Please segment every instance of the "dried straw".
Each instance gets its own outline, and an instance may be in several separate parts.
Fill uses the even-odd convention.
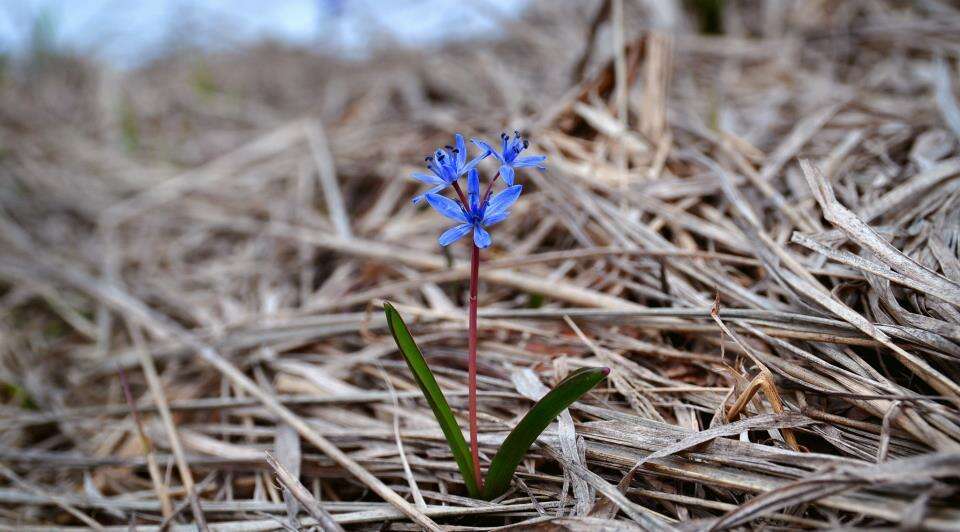
[[[0,415],[0,527],[34,528],[269,530],[295,527],[550,530],[876,526],[949,530],[960,524],[955,484],[960,474],[960,165],[956,50],[960,44],[960,11],[944,3],[723,3],[723,35],[700,33],[707,7],[688,12],[671,2],[537,2],[522,19],[501,20],[505,37],[423,52],[394,49],[357,63],[270,45],[203,59],[173,56],[134,72],[115,73],[81,59],[56,56],[20,67],[0,87],[0,341],[4,406]],[[454,409],[465,410],[465,248],[436,246],[443,219],[409,203],[416,186],[405,177],[430,148],[447,143],[452,131],[490,136],[516,128],[525,129],[551,169],[524,175],[525,194],[486,252],[481,295],[481,450],[488,458],[533,399],[576,367],[606,365],[613,370],[606,384],[576,404],[540,439],[506,497],[488,503],[467,498],[441,433],[389,339],[378,305],[389,299],[406,315]]]

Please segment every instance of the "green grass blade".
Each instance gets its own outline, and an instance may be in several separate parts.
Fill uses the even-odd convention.
[[[474,472],[471,453],[460,427],[441,390],[419,349],[397,310],[390,303],[385,303],[384,308],[389,329],[435,416],[447,441],[471,497],[480,497],[480,492]]]
[[[510,433],[492,460],[483,486],[483,498],[488,500],[497,497],[505,492],[516,469],[530,447],[547,426],[565,409],[600,382],[609,372],[609,368],[585,368],[572,373],[539,401],[533,407]]]

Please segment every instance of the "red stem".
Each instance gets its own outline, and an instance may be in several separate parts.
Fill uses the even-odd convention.
[[[480,471],[478,441],[477,398],[477,316],[480,250],[474,243],[472,250],[469,307],[469,331],[468,344],[469,348],[468,371],[468,401],[471,451],[475,475],[479,488],[483,489],[483,483]]]
[[[491,179],[485,191],[482,203],[487,201],[492,193],[492,189],[494,184],[500,176],[499,170],[495,175],[493,179]]]
[[[478,332],[477,322],[480,248],[473,244],[472,248],[468,324],[469,333],[468,338],[468,409],[471,452],[475,476],[479,489],[483,489],[483,479],[481,475],[479,456],[478,430],[477,377],[477,354]],[[458,182],[454,182],[453,187],[458,195],[465,209],[469,209],[469,203]],[[491,194],[493,185],[500,175],[499,171],[489,183],[484,193],[483,199],[484,203]]]
[[[469,211],[470,207],[467,199],[460,186],[458,182],[455,181],[453,184],[453,187],[458,195],[462,205],[465,210]]]

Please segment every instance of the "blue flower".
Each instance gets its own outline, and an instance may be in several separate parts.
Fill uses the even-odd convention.
[[[509,214],[508,210],[518,198],[522,190],[522,185],[511,186],[488,198],[480,199],[479,182],[479,175],[475,168],[468,173],[468,200],[469,206],[465,207],[462,203],[434,193],[425,194],[427,202],[441,214],[459,223],[446,231],[439,238],[439,244],[446,246],[458,240],[472,231],[475,245],[479,248],[489,247],[491,243],[490,234],[485,228],[500,222],[507,218]]]
[[[519,154],[529,146],[529,141],[520,136],[519,132],[515,130],[515,135],[511,138],[505,133],[501,133],[501,151],[499,152],[484,140],[475,138],[470,140],[488,155],[493,154],[501,164],[499,171],[500,175],[507,185],[513,185],[516,168],[534,167],[546,169],[542,163],[546,160],[546,156],[538,155],[517,158]]]
[[[413,203],[417,204],[428,194],[441,192],[456,181],[461,176],[473,169],[478,163],[490,154],[484,153],[468,162],[466,146],[462,135],[458,133],[455,136],[455,146],[446,146],[435,151],[434,155],[426,157],[427,167],[431,174],[416,172],[412,174],[414,178],[432,187],[427,193],[413,197]]]

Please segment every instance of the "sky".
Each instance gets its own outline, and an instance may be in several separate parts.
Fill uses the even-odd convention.
[[[210,49],[225,48],[265,39],[299,45],[332,48],[350,55],[360,55],[387,36],[395,42],[408,46],[431,44],[448,40],[496,33],[498,18],[514,16],[522,10],[525,0],[0,0],[0,52],[14,55],[28,50],[39,21],[51,43],[58,48],[94,55],[121,68],[135,66],[157,56],[172,45],[188,44]]]

